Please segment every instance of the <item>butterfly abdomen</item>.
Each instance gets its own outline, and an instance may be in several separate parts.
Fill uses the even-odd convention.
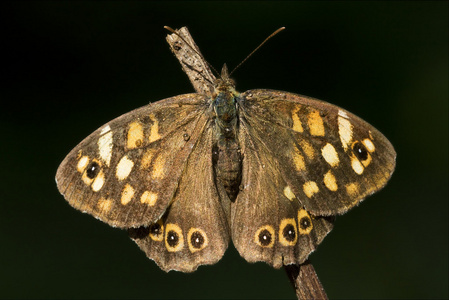
[[[212,150],[213,152],[213,161],[216,183],[220,184],[224,187],[227,194],[231,201],[234,201],[238,194],[241,181],[242,159],[240,148],[236,139],[223,139],[218,140]]]

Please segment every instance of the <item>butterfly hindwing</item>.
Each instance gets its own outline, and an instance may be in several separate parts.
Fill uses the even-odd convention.
[[[323,239],[332,228],[333,217],[312,216],[296,198],[290,188],[282,177],[276,161],[276,157],[272,157],[261,142],[253,139],[251,128],[242,125],[240,139],[244,141],[242,145],[242,152],[244,157],[242,174],[242,188],[232,206],[231,222],[233,243],[241,255],[249,262],[264,261],[277,268],[285,264],[302,263]]]
[[[160,101],[130,112],[112,121],[101,127],[84,140],[70,152],[58,168],[56,178],[58,189],[73,207],[88,213],[113,226],[125,228],[148,225],[160,218],[166,209],[176,190],[187,159],[201,132],[198,128],[203,128],[207,119],[201,117],[206,105],[203,97],[196,94],[186,94]]]
[[[157,263],[160,268],[166,271],[175,270],[186,272],[192,272],[200,265],[216,263],[223,256],[229,241],[229,231],[227,217],[220,203],[219,195],[215,186],[212,159],[212,147],[213,129],[208,121],[208,125],[196,143],[187,161],[185,170],[181,176],[176,193],[166,213],[159,221],[147,228],[131,229],[129,233],[131,237],[147,255]]]

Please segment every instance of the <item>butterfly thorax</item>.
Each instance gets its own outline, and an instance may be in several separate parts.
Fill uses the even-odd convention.
[[[228,93],[228,91],[224,91],[219,93],[215,98],[213,104],[214,111],[216,116],[215,121],[218,134],[226,138],[235,138],[236,134],[238,120],[237,116],[236,97],[232,93]]]
[[[212,105],[215,113],[217,129],[219,134],[227,138],[232,138],[236,136],[237,124],[238,117],[237,114],[236,100],[239,96],[239,94],[235,89],[235,85],[233,80],[229,78],[229,77],[226,65],[223,66],[221,77],[214,83],[215,89],[213,96],[213,101]]]
[[[235,199],[239,190],[241,179],[241,163],[242,159],[238,139],[238,116],[237,101],[239,94],[235,89],[233,80],[229,78],[226,65],[224,65],[221,78],[216,81],[215,86],[214,98],[212,104],[215,114],[215,132],[213,152],[213,158],[216,180],[225,188],[226,192],[231,200]]]

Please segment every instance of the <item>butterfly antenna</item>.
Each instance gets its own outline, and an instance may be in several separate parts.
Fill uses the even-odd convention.
[[[168,26],[164,26],[165,29],[171,32],[176,35],[191,49],[198,55],[202,58],[205,63],[214,71],[218,78],[219,76],[220,78],[219,72],[203,57],[201,53],[200,53],[183,38],[180,34],[170,27]],[[209,80],[200,73],[199,73],[205,80],[211,83]]]
[[[281,31],[285,29],[285,27],[282,27],[278,29],[269,36],[254,50],[240,63],[230,72],[229,76],[230,76],[246,61],[260,48],[270,39],[276,35]]]

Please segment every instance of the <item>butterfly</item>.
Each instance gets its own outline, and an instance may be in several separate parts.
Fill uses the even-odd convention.
[[[335,217],[344,213],[361,202],[364,198],[385,186],[394,171],[396,155],[394,148],[385,136],[365,121],[343,109],[323,101],[287,92],[263,89],[250,90],[242,93],[237,91],[225,65],[218,79],[205,79],[209,83],[203,91],[173,97],[149,104],[118,117],[97,129],[70,152],[59,166],[56,176],[57,187],[71,206],[112,226],[128,230],[129,235],[146,254],[164,271],[192,272],[202,265],[214,264],[221,259],[231,241],[243,258],[250,262],[263,261],[276,268],[286,265],[303,263],[332,229]]]

